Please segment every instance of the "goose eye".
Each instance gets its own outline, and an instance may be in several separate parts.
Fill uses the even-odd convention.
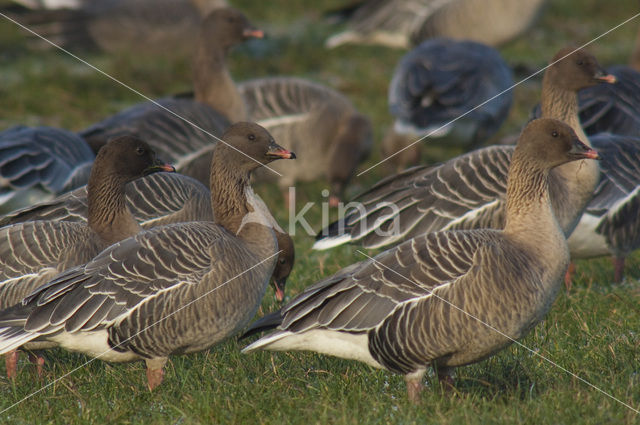
[[[554,138],[558,137],[558,133],[557,131],[553,131],[551,134],[553,138],[554,136]]]
[[[279,262],[281,264],[285,264],[285,260],[284,259],[280,259]]]
[[[141,147],[137,147],[136,149],[136,153],[139,155],[143,155],[146,151],[145,149]]]
[[[248,138],[250,141],[254,141],[255,140],[255,136],[254,134],[250,134],[249,133]]]
[[[578,66],[582,66],[584,64],[583,60],[579,60],[576,62]]]

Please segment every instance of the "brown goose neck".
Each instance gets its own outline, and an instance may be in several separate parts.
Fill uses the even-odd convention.
[[[547,118],[553,118],[564,122],[571,126],[580,140],[584,143],[590,146],[588,138],[584,132],[580,123],[578,113],[579,112],[577,93],[574,91],[565,89],[557,85],[552,82],[552,79],[547,72],[543,79],[543,86],[541,98],[541,107],[542,117]]]
[[[247,206],[246,189],[249,184],[249,173],[240,169],[234,168],[230,161],[226,160],[225,150],[221,149],[216,149],[213,157],[210,176],[211,198],[212,208],[215,222],[235,234],[239,231],[243,218],[249,211]]]
[[[126,205],[125,185],[127,181],[114,175],[104,175],[99,172],[92,172],[87,188],[88,212],[88,224],[106,244],[112,244],[137,233],[141,229],[133,217]]]

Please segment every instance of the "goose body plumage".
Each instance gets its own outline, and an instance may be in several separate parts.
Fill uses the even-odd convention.
[[[330,183],[332,196],[341,196],[345,186],[360,162],[367,158],[373,144],[372,127],[370,120],[356,110],[351,102],[343,95],[325,86],[305,79],[289,77],[274,77],[245,81],[237,86],[245,101],[250,117],[270,131],[276,138],[292,148],[301,157],[294,163],[274,164],[274,169],[282,174],[278,179],[280,187],[284,189],[294,186],[297,181],[312,181],[323,177]],[[271,179],[276,174],[264,171],[257,177],[262,180]]]
[[[448,37],[460,40],[467,39],[495,46],[505,43],[516,37],[529,28],[538,16],[546,0],[529,0],[518,2],[505,0],[365,0],[352,13],[347,22],[348,29],[332,36],[325,43],[325,47],[332,48],[346,44],[378,44],[398,48],[408,48],[419,44],[427,38],[440,37]]]
[[[38,200],[49,198],[86,184],[95,155],[83,140],[72,132],[50,127],[34,127],[16,126],[0,133],[0,206],[6,211],[29,205]]]
[[[162,367],[169,355],[197,351],[212,345],[235,332],[247,322],[256,311],[276,264],[277,243],[273,229],[279,227],[266,207],[248,185],[249,171],[276,158],[295,158],[293,154],[277,146],[266,130],[254,124],[240,122],[226,131],[223,140],[242,151],[238,152],[220,143],[211,165],[211,200],[214,222],[193,222],[172,224],[145,230],[110,247],[85,264],[67,271],[41,287],[21,304],[9,309],[0,321],[5,327],[0,331],[1,351],[5,352],[33,339],[51,341],[67,349],[79,351],[110,361],[146,360],[148,382],[151,389],[162,381]]]
[[[243,350],[248,352],[259,348],[273,350],[310,350],[357,360],[404,375],[408,385],[410,399],[415,400],[426,368],[435,362],[441,371],[479,361],[490,356],[524,335],[545,316],[556,296],[569,260],[569,254],[564,234],[553,214],[548,195],[548,172],[551,167],[580,158],[596,158],[594,151],[580,142],[571,128],[557,120],[542,119],[530,123],[523,131],[510,166],[506,212],[507,218],[504,230],[481,229],[464,231],[444,231],[418,236],[372,258],[350,266],[305,290],[276,314],[280,319],[269,318],[271,326],[278,325],[275,332],[260,339]]]
[[[362,207],[350,211],[341,219],[319,233],[313,249],[326,249],[348,242],[357,242],[368,248],[385,247],[424,233],[447,229],[468,229],[485,227],[500,228],[504,225],[504,215],[507,172],[514,148],[510,146],[493,146],[476,150],[432,167],[419,166],[386,178],[355,199]],[[583,51],[579,51],[550,67],[545,74],[542,93],[543,115],[567,122],[585,143],[589,143],[580,126],[578,118],[576,93],[580,88],[613,80],[599,66],[593,56]],[[581,161],[563,165],[551,171],[551,201],[558,220],[566,235],[571,234],[599,181],[599,166],[592,161]],[[564,57],[572,50],[563,49],[555,55],[554,61]]]
[[[434,139],[443,138],[449,144],[475,148],[496,132],[507,117],[513,100],[513,81],[510,69],[501,57],[498,51],[486,45],[470,41],[458,41],[442,38],[436,38],[425,41],[405,55],[396,66],[389,89],[389,109],[395,120],[394,126],[383,142],[383,153],[387,156],[393,154],[423,136],[428,136],[428,143],[435,143]],[[419,144],[407,149],[413,151],[413,162],[419,161]],[[401,156],[409,156],[409,152],[403,152]]]

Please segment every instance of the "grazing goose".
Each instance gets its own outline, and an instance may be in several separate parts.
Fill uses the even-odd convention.
[[[528,29],[538,16],[545,0],[528,0],[515,2],[510,0],[365,0],[352,14],[348,22],[348,29],[327,39],[325,46],[331,48],[350,43],[359,44],[378,44],[398,48],[408,48],[419,44],[427,38],[436,37],[446,37],[458,39],[468,39],[494,46],[508,42]]]
[[[132,181],[125,186],[126,202],[128,210],[143,229],[148,229],[161,225],[191,221],[213,221],[210,191],[197,180],[180,174],[170,173],[156,173]],[[82,186],[75,190],[48,201],[32,205],[0,217],[0,227],[13,224],[38,220],[59,221],[86,222],[88,214],[87,186]],[[273,285],[277,301],[283,301],[284,291],[287,279],[293,267],[295,259],[295,250],[291,236],[274,228],[280,252],[273,276]]]
[[[416,167],[382,180],[356,199],[360,204],[358,209],[351,210],[346,216],[319,233],[314,249],[325,249],[349,242],[358,242],[368,248],[384,247],[429,232],[452,229],[489,228],[503,228],[507,173],[514,146],[493,146],[474,151],[433,167]],[[577,114],[578,107],[576,93],[579,89],[603,82],[613,83],[615,78],[604,73],[593,56],[582,50],[565,57],[572,50],[564,48],[554,56],[553,63],[544,74],[541,100],[543,116],[559,119],[569,124],[585,143],[589,143],[580,126]],[[570,235],[598,183],[598,165],[593,161],[577,161],[554,169],[551,174],[551,201],[558,220],[566,235]]]
[[[0,133],[0,203],[3,211],[10,211],[73,189],[86,183],[95,156],[83,140],[73,133],[64,130],[48,127],[32,127],[16,126]]]
[[[151,390],[162,382],[164,365],[169,355],[200,351],[231,335],[244,326],[256,312],[274,268],[278,249],[273,230],[278,226],[261,199],[254,194],[249,184],[250,173],[255,169],[278,158],[295,158],[294,154],[278,146],[266,130],[253,123],[238,123],[229,128],[223,136],[224,143],[217,144],[211,167],[211,202],[215,222],[188,222],[157,227],[143,231],[108,248],[84,265],[68,270],[41,287],[21,304],[4,311],[0,316],[0,354],[36,338],[40,341],[50,341],[70,350],[79,351],[104,360],[119,362],[143,359],[147,365],[148,386]]]
[[[627,136],[622,136],[602,133],[590,137],[591,142],[601,155],[601,179],[595,191],[594,196],[587,206],[576,228],[568,239],[572,259],[590,258],[609,255],[613,255],[614,271],[614,282],[621,282],[624,276],[624,265],[626,256],[640,247],[640,139]],[[567,284],[570,285],[571,275],[567,275]],[[576,268],[572,266],[570,273]]]
[[[86,223],[77,223],[46,220],[20,223],[0,228],[0,309],[6,308],[17,303],[39,286],[66,269],[85,263],[109,245],[135,234],[141,230],[124,204],[124,187],[126,183],[151,172],[160,171],[173,171],[173,167],[156,162],[154,153],[145,142],[126,136],[109,142],[98,154],[90,175],[88,193],[88,219]],[[16,373],[16,352],[7,358],[7,376],[14,377]]]
[[[297,181],[311,181],[321,178],[327,179],[331,186],[330,204],[336,206],[345,187],[359,163],[366,159],[372,146],[372,128],[370,120],[358,112],[345,96],[325,86],[299,78],[285,77],[275,77],[252,80],[239,84],[238,88],[244,99],[251,119],[264,126],[278,140],[297,152],[300,158],[293,164],[286,163],[274,164],[273,168],[281,173],[278,182],[286,198],[290,203],[288,188],[294,186]],[[261,172],[258,180],[273,179],[276,174],[269,172]]]
[[[514,84],[509,67],[501,57],[498,51],[488,46],[470,41],[458,41],[442,38],[435,38],[424,42],[405,55],[396,67],[389,89],[389,108],[396,121],[382,143],[383,157],[389,157],[424,136],[430,138],[424,143],[435,143],[435,139],[444,139],[442,143],[451,144],[472,148],[477,147],[494,134],[507,117],[513,100],[513,93],[510,89]],[[390,159],[399,168],[404,168],[408,163],[417,164],[420,159],[421,143],[417,143]]]
[[[569,254],[564,234],[555,217],[549,199],[549,174],[552,167],[583,158],[597,159],[596,152],[582,143],[569,126],[557,120],[539,119],[528,124],[521,135],[510,165],[507,190],[506,222],[504,230],[481,229],[430,233],[417,237],[367,260],[352,265],[310,287],[275,314],[266,318],[267,327],[278,327],[275,332],[260,339],[242,350],[248,352],[258,349],[279,350],[309,350],[360,361],[404,375],[410,400],[418,401],[425,369],[431,364],[445,382],[453,384],[449,373],[452,368],[480,361],[494,354],[528,333],[548,312],[556,296],[569,260]],[[258,321],[253,327],[264,328]]]
[[[230,76],[226,64],[226,56],[232,47],[250,37],[262,37],[262,32],[254,28],[243,14],[234,9],[225,8],[214,10],[202,23],[193,64],[193,76],[195,99],[177,97],[161,99],[157,102],[174,113],[173,114],[150,102],[135,105],[88,128],[80,133],[95,150],[107,140],[117,135],[132,134],[149,141],[160,155],[171,160],[179,172],[195,178],[208,186],[209,168],[213,147],[216,141],[212,136],[192,126],[191,122],[214,136],[219,137],[230,123],[246,119],[245,105]]]
[[[167,55],[186,57],[192,52],[196,37],[192,29],[198,26],[204,16],[215,8],[227,6],[224,0],[72,0],[52,1],[14,0],[28,9],[11,8],[8,15],[57,44],[68,47],[97,47],[107,52],[116,53]]]

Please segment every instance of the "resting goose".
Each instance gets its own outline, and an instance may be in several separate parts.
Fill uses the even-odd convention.
[[[494,354],[528,333],[548,312],[556,296],[569,261],[569,254],[564,234],[555,217],[549,199],[549,172],[552,167],[583,158],[597,159],[596,152],[582,143],[568,125],[557,120],[539,119],[528,124],[521,135],[511,161],[507,187],[506,223],[503,230],[482,229],[429,233],[407,241],[370,259],[352,265],[307,289],[266,321],[278,330],[246,347],[243,353],[258,349],[279,350],[309,350],[364,362],[405,376],[409,398],[418,402],[424,373],[429,365],[437,369],[440,378],[452,383],[449,372],[452,368],[480,361]],[[260,321],[252,326],[263,327]]]
[[[510,89],[514,84],[510,69],[501,57],[498,51],[486,45],[470,41],[459,41],[443,38],[435,38],[424,42],[405,55],[396,66],[389,89],[389,108],[396,121],[382,142],[383,157],[390,157],[420,138],[429,136],[424,143],[439,143],[475,148],[491,137],[507,118],[513,99],[513,93]],[[417,143],[389,159],[399,168],[403,168],[409,163],[413,165],[419,163],[421,143]]]
[[[151,53],[185,57],[192,52],[196,36],[193,30],[207,13],[216,8],[226,6],[226,2],[222,0],[71,0],[52,1],[14,0],[28,9],[22,10],[15,8],[7,14],[55,43],[67,47],[98,47],[107,52],[120,54],[125,53],[143,55]]]
[[[382,180],[354,200],[360,203],[359,208],[352,210],[344,217],[319,233],[313,249],[326,249],[348,242],[357,242],[368,248],[385,247],[424,233],[441,230],[480,228],[503,228],[507,173],[514,146],[493,146],[474,151],[433,167],[416,167]],[[581,129],[577,115],[577,90],[602,82],[614,82],[615,78],[604,73],[593,56],[582,50],[578,51],[563,59],[572,49],[563,49],[554,56],[553,63],[545,72],[541,99],[543,116],[558,119],[569,124],[585,143],[590,143]],[[598,183],[598,165],[591,161],[577,161],[554,169],[551,174],[551,201],[558,220],[566,235],[571,233]]]
[[[175,173],[156,173],[132,181],[125,186],[126,202],[128,210],[143,229],[148,229],[161,225],[191,221],[213,221],[210,190],[196,180],[187,176]],[[86,222],[88,214],[87,186],[83,186],[68,193],[48,201],[32,205],[0,217],[0,227],[13,224],[38,220],[59,221]],[[278,246],[281,251],[273,274],[273,285],[277,301],[283,301],[284,291],[287,279],[292,270],[295,259],[295,251],[292,239],[288,233],[275,230]]]
[[[173,171],[173,167],[155,161],[155,154],[145,142],[126,136],[110,141],[98,154],[89,179],[87,222],[77,223],[45,220],[14,224],[0,228],[0,310],[18,303],[35,289],[66,269],[85,263],[109,245],[135,234],[141,229],[128,210],[124,201],[124,187],[126,183],[151,172],[162,171]],[[16,373],[16,355],[7,357],[7,376],[14,377]]]
[[[300,157],[295,164],[284,163],[274,164],[272,168],[280,172],[278,183],[288,201],[288,188],[294,186],[297,181],[313,181],[323,177],[329,181],[331,189],[330,204],[336,205],[355,169],[369,154],[373,143],[372,126],[370,120],[358,112],[345,96],[327,87],[304,79],[289,77],[274,77],[251,80],[239,84],[238,88],[245,101],[251,119],[264,126],[278,140],[297,152]],[[276,177],[274,172],[261,172],[257,180],[267,180]]]
[[[75,188],[86,183],[95,156],[84,140],[71,132],[50,127],[35,127],[15,126],[0,133],[0,204],[3,211],[10,211],[56,195]]]
[[[147,363],[148,386],[151,390],[162,382],[164,365],[169,355],[200,351],[231,335],[244,326],[256,312],[274,268],[278,249],[273,229],[278,226],[261,199],[254,194],[249,184],[250,173],[261,165],[279,158],[295,158],[294,154],[278,146],[268,132],[256,124],[239,122],[228,129],[222,138],[227,144],[217,143],[211,166],[211,200],[215,223],[202,221],[166,225],[143,231],[108,248],[84,265],[68,270],[44,285],[20,304],[0,314],[0,354],[34,339],[54,342],[67,350],[79,351],[107,361],[121,362],[142,359]]]
[[[193,64],[193,77],[195,100],[187,97],[160,98],[157,102],[172,113],[150,102],[135,105],[80,132],[94,150],[98,148],[107,140],[117,135],[132,134],[151,142],[160,155],[172,161],[179,172],[195,178],[208,186],[208,170],[214,145],[217,140],[213,136],[220,137],[230,123],[246,119],[245,105],[231,78],[226,65],[226,56],[231,48],[250,37],[262,37],[262,32],[254,28],[242,13],[234,9],[226,8],[214,10],[202,23]],[[192,123],[205,130],[208,134],[194,127]]]
[[[446,37],[460,39],[468,39],[495,46],[508,42],[528,29],[538,16],[546,0],[528,0],[515,2],[511,0],[365,0],[352,14],[348,22],[348,29],[332,36],[325,42],[325,47],[332,48],[348,43],[359,44],[378,44],[398,48],[407,48],[414,46],[431,37]]]

